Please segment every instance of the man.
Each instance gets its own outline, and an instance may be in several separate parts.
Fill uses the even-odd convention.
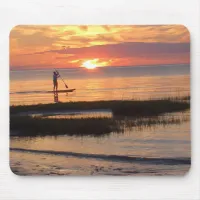
[[[60,77],[59,73],[56,71],[54,71],[53,74],[53,90],[54,92],[56,88],[56,92],[58,88],[58,80],[57,82],[58,77]]]

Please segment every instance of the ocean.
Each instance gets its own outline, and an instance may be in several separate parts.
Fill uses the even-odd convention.
[[[168,66],[150,66],[128,67],[100,67],[93,70],[89,70],[84,68],[68,69],[58,69],[62,77],[70,89],[75,88],[76,90],[72,93],[67,94],[63,93],[58,95],[58,101],[62,102],[77,101],[113,100],[134,99],[140,100],[145,99],[156,99],[175,96],[182,96],[189,95],[190,91],[190,65],[170,65]],[[53,69],[46,69],[42,70],[35,70],[13,71],[10,72],[10,105],[29,104],[52,103],[55,102],[54,95],[45,93],[47,91],[53,90],[53,84],[52,77]],[[61,80],[59,80],[59,90],[65,89],[65,86]]]

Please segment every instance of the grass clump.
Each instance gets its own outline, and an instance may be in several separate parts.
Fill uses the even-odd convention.
[[[24,112],[44,112],[65,111],[70,111],[79,110],[79,111],[99,109],[110,109],[115,116],[131,116],[136,117],[153,116],[157,116],[164,113],[169,112],[167,113],[174,112],[183,111],[189,109],[190,107],[190,103],[185,101],[177,101],[169,99],[162,99],[160,100],[149,100],[139,101],[129,100],[117,101],[119,100],[111,101],[101,101],[83,102],[85,101],[79,102],[71,102],[52,104],[25,105],[17,106],[11,106],[10,109],[10,114],[18,114]]]
[[[118,133],[122,133],[127,130],[134,128],[139,128],[141,129],[147,127],[151,127],[155,125],[161,125],[178,124],[189,119],[188,117],[177,118],[173,116],[169,117],[161,116],[154,117],[134,118],[91,118],[69,119],[62,119],[48,118],[25,116],[11,116],[10,127],[11,133],[11,137],[14,130],[16,136],[35,136],[39,135],[43,136],[48,135],[65,135],[86,136],[88,135],[92,136],[96,136],[96,137],[109,134],[113,132]],[[16,135],[16,131],[18,131]]]
[[[11,116],[10,124],[10,128],[11,132],[14,131],[20,131],[20,135],[22,136],[24,135],[28,136],[43,135],[80,135],[78,136],[85,135],[91,135],[96,136],[103,135],[109,133],[113,131],[117,131],[117,127],[115,121],[112,119],[104,118],[72,119],[53,119],[37,117],[25,116]]]

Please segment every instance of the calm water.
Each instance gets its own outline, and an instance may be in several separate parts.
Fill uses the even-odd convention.
[[[52,94],[45,93],[45,91],[52,90],[52,70],[10,71],[10,101],[11,105],[16,104],[27,104],[50,103],[57,101],[65,102],[70,101],[85,101],[104,100],[127,99],[139,99],[160,98],[172,96],[182,96],[190,94],[190,70],[189,65],[172,65],[170,66],[150,66],[132,67],[98,68],[94,70],[89,70],[81,68],[75,69],[66,69],[58,70],[70,88],[76,88],[76,91],[67,95],[64,93],[58,94],[57,98]],[[63,82],[59,80],[59,90],[65,89]]]
[[[184,175],[189,169],[191,165],[182,163],[188,161],[191,155],[190,136],[190,122],[185,122],[180,125],[157,126],[140,130],[135,129],[128,131],[124,134],[116,134],[114,133],[108,136],[99,138],[89,137],[55,136],[37,137],[30,138],[26,137],[22,138],[14,137],[11,138],[11,148],[13,148],[10,154],[11,161],[10,163],[11,167],[16,173],[25,175],[27,174],[38,175],[42,174],[47,175],[51,174],[64,175]],[[141,158],[150,159],[146,161],[140,161]],[[170,161],[166,159],[171,159],[172,161]],[[156,158],[156,162],[153,158]]]
[[[141,129],[132,129],[120,134],[112,133],[107,136],[98,138],[90,137],[61,136],[31,137],[11,137],[10,144],[11,149],[10,154],[10,166],[15,173],[25,175],[29,174],[34,175],[38,175],[42,174],[47,175],[184,175],[189,169],[191,165],[187,163],[191,155],[190,130],[190,120],[177,125],[157,125],[150,128],[144,127]],[[77,69],[60,70],[61,74],[67,81],[70,88],[76,88],[76,92],[69,94],[59,94],[59,100],[64,102],[85,100],[87,101],[113,99],[139,99],[158,98],[190,94],[190,70],[188,65],[177,65],[175,66],[166,66],[162,68],[158,66],[130,68],[132,67],[102,68],[93,70]],[[21,71],[17,72],[13,71],[10,74],[10,100],[11,104],[30,104],[55,102],[53,94],[45,94],[45,91],[52,89],[52,70],[32,71]],[[73,116],[82,117],[85,115],[99,116],[98,110],[92,113],[76,113]],[[73,117],[69,112],[66,116],[59,113],[60,117]],[[61,81],[60,84],[59,89],[65,89]],[[105,116],[112,117],[111,113],[108,112]],[[181,113],[174,114],[182,117]],[[104,118],[105,114],[101,113]]]

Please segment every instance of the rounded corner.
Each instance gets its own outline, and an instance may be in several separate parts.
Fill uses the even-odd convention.
[[[184,177],[189,176],[189,175],[191,172],[191,163],[190,166],[189,166],[187,171],[183,174]]]
[[[10,29],[9,34],[9,39],[11,36],[12,31],[13,31],[18,27],[22,25],[17,24],[19,25],[15,25]]]
[[[9,168],[11,173],[15,176],[19,176],[21,175],[17,173],[19,172],[17,171],[12,168],[10,161],[9,164]]]
[[[182,26],[184,30],[185,28],[185,30],[188,34],[190,39],[190,35],[191,36],[189,28],[185,25],[184,24],[180,24],[180,26]]]

